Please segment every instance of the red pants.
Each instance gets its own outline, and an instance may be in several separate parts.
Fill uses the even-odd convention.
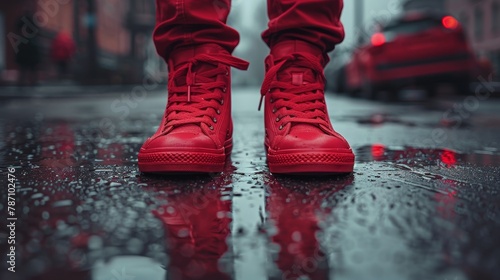
[[[166,61],[171,51],[176,48],[196,44],[215,43],[225,48],[231,53],[239,42],[238,32],[225,24],[231,7],[231,0],[156,0],[157,8],[157,24],[154,34],[154,41],[158,52]],[[270,20],[268,28],[262,35],[263,39],[269,47],[284,40],[301,40],[316,45],[325,53],[333,50],[336,44],[340,43],[344,37],[344,30],[339,18],[343,7],[343,0],[268,0],[268,13]]]

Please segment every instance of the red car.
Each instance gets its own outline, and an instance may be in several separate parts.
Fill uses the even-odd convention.
[[[379,32],[372,35],[370,43],[355,50],[351,60],[346,66],[346,74],[347,90],[352,93],[362,92],[364,96],[371,98],[380,97],[380,91],[388,92],[391,99],[397,98],[398,90],[407,86],[418,86],[433,91],[436,84],[451,83],[461,92],[467,92],[469,88],[469,82],[478,69],[475,57],[468,43],[463,29],[459,22],[451,16],[447,15],[412,13],[398,18],[379,28]]]

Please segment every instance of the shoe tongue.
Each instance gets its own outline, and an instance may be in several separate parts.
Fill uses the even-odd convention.
[[[275,64],[280,62],[282,58],[287,57],[291,54],[296,53],[306,53],[317,58],[320,63],[324,65],[323,55],[320,49],[313,45],[297,40],[293,40],[291,41],[286,41],[279,43],[272,47],[271,52]],[[312,83],[317,82],[317,78],[316,74],[312,69],[298,65],[295,65],[291,62],[284,65],[281,71],[277,75],[277,80],[284,82],[290,82],[295,85],[300,85],[301,80],[306,83]]]
[[[227,53],[227,51],[221,47],[215,44],[205,44],[193,46],[180,48],[174,51],[170,54],[169,61],[169,71],[177,69],[188,63],[191,59],[197,55],[202,54],[211,54],[216,55],[222,53]],[[193,73],[196,73],[195,76],[207,71],[217,68],[219,66],[214,64],[206,63],[198,63],[197,65],[193,65],[192,70]],[[175,81],[178,86],[186,85],[186,77],[178,77]]]
[[[317,82],[317,78],[314,72],[310,69],[305,67],[295,66],[287,66],[285,65],[282,71],[278,72],[277,77],[278,81],[285,82],[289,82],[295,85],[301,85],[305,83],[313,83]]]
[[[300,41],[297,40],[293,41],[287,41],[276,44],[272,49],[271,54],[275,59],[274,64],[279,63],[280,59],[288,56],[293,53],[307,53],[318,58],[318,61],[324,66],[326,63],[323,54],[320,49],[313,45]],[[306,83],[314,83],[318,81],[318,76],[312,69],[298,65],[294,65],[292,62],[283,66],[282,70],[278,72],[277,77],[278,80],[284,82],[289,82],[294,85],[300,85]],[[321,128],[316,125],[300,123],[295,123],[291,126],[290,133],[291,135],[304,133],[324,133]]]
[[[289,82],[294,85],[300,85],[304,84],[313,83],[317,81],[316,75],[311,69],[303,67],[295,66],[288,67],[285,65],[282,71],[278,72],[277,79],[280,81],[285,82]],[[290,134],[301,133],[322,133],[322,131],[319,127],[315,125],[307,124],[296,123],[291,126]]]
[[[197,81],[196,76],[203,75],[204,72],[217,68],[218,66],[212,64],[206,63],[198,63],[197,65],[193,65],[192,70],[193,75],[194,73],[194,79],[193,83],[197,83]],[[181,86],[186,85],[186,76],[181,76],[174,80],[177,86]],[[216,78],[214,76],[214,82]],[[182,64],[178,66],[182,66]]]

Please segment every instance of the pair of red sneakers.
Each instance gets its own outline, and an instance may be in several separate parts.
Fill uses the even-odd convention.
[[[161,123],[156,133],[143,144],[138,156],[139,170],[143,172],[163,173],[176,172],[221,172],[232,148],[231,88],[230,67],[241,69],[248,69],[248,63],[232,56],[220,46],[208,44],[175,50],[169,58],[168,103]],[[265,144],[269,169],[273,173],[349,173],[353,171],[354,155],[347,141],[333,129],[329,119],[324,97],[324,81],[323,68],[325,63],[323,53],[309,44],[299,41],[280,42],[273,47],[266,61],[266,73],[261,92],[261,99],[265,104]]]

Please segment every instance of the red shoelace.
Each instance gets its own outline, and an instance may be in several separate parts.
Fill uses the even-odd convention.
[[[228,54],[220,53],[222,54],[200,54],[195,56],[186,63],[174,71],[169,75],[168,88],[169,96],[167,110],[165,116],[167,120],[164,127],[170,127],[188,124],[205,124],[211,129],[213,129],[213,124],[217,122],[216,115],[221,114],[219,107],[224,103],[223,95],[229,85],[222,81],[217,81],[217,75],[230,75],[227,69],[224,65],[231,66],[243,70],[248,69],[249,63]],[[214,65],[214,69],[200,70],[192,70],[198,66],[202,66],[204,64],[210,64]],[[176,86],[176,80],[186,77],[186,85]]]
[[[263,99],[266,94],[271,94],[271,102],[273,105],[273,112],[278,114],[276,121],[281,123],[280,128],[281,129],[290,123],[304,123],[328,126],[328,117],[326,113],[326,105],[324,102],[324,82],[323,67],[318,60],[318,58],[306,53],[295,53],[285,57],[278,63],[271,67],[266,74],[261,91],[261,98],[259,106],[260,111]],[[318,77],[308,77],[308,80],[317,81],[310,83],[305,83],[301,85],[296,85],[292,84],[292,80],[280,81],[275,78],[284,67],[298,67],[311,69],[314,74]]]

